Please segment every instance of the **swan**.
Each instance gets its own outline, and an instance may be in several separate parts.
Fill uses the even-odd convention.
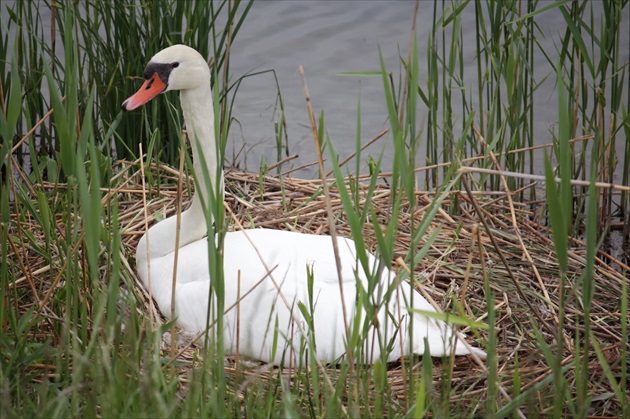
[[[367,290],[368,278],[355,257],[355,242],[346,238],[337,238],[341,265],[339,278],[331,236],[326,236],[268,229],[250,229],[226,233],[223,250],[225,293],[224,305],[227,309],[239,302],[238,309],[228,310],[223,319],[224,349],[226,354],[243,356],[276,365],[295,363],[304,352],[305,334],[314,337],[315,356],[322,362],[333,363],[346,356],[347,325],[363,327],[367,315],[363,309],[357,309],[357,284]],[[152,226],[139,241],[136,252],[137,272],[144,286],[151,294],[165,317],[171,318],[171,301],[175,301],[175,317],[180,327],[191,332],[206,331],[210,288],[207,227],[200,196],[218,185],[223,190],[222,170],[217,172],[218,161],[215,141],[213,104],[208,63],[196,50],[184,45],[173,45],[152,56],[144,71],[145,82],[136,93],[122,103],[123,111],[132,111],[163,92],[178,90],[188,138],[192,139],[193,168],[199,186],[189,208],[181,213],[181,219],[175,294],[172,299],[177,216],[172,216]],[[382,306],[368,328],[360,329],[366,351],[362,362],[371,363],[384,358],[393,362],[409,352],[423,356],[427,343],[429,353],[434,356],[475,354],[483,358],[485,352],[462,342],[463,336],[446,323],[408,309],[435,312],[434,308],[405,281],[397,285],[395,275],[385,267],[371,297],[376,300],[389,287],[397,287],[386,305]],[[200,156],[204,159],[210,174],[222,173],[206,185],[200,163]],[[308,323],[298,307],[312,307],[312,322]],[[376,257],[369,253],[370,266],[378,266]],[[309,275],[312,275],[312,298],[309,299]],[[411,321],[413,344],[408,343]]]

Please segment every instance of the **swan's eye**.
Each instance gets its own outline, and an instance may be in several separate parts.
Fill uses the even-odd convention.
[[[175,62],[171,64],[171,68],[177,68],[179,65],[179,63],[177,62]]]

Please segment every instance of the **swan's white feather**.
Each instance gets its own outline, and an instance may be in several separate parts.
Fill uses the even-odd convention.
[[[331,237],[267,229],[252,229],[247,231],[227,232],[223,252],[224,261],[225,307],[239,306],[228,311],[224,318],[224,345],[226,352],[277,364],[297,361],[305,342],[300,330],[308,330],[308,325],[298,307],[299,302],[310,308],[308,288],[308,269],[313,273],[313,312],[316,355],[321,361],[334,362],[346,354],[346,337],[342,300],[347,308],[346,319],[349,326],[371,324],[370,328],[362,328],[365,351],[361,360],[369,363],[381,359],[381,349],[386,360],[395,360],[410,351],[421,356],[427,342],[431,356],[449,355],[455,344],[455,354],[462,355],[472,352],[484,357],[485,352],[461,343],[462,336],[445,323],[416,313],[411,315],[409,308],[435,312],[433,307],[406,282],[395,284],[396,276],[386,268],[382,269],[370,298],[373,304],[383,300],[383,292],[394,285],[395,289],[386,305],[382,304],[374,320],[367,322],[365,310],[357,310],[358,286],[368,290],[368,277],[356,261],[354,241],[338,237],[343,295],[340,290],[339,278]],[[202,193],[214,185],[205,185],[200,171],[199,158],[205,159],[210,173],[218,173],[213,123],[209,70],[201,55],[189,47],[177,45],[162,51],[152,58],[149,68],[164,64],[166,90],[181,90],[181,101],[189,137],[199,139],[192,144],[196,175]],[[175,314],[178,323],[185,329],[194,332],[205,331],[207,326],[210,279],[206,225],[199,197],[194,196],[191,208],[182,213],[176,281]],[[153,226],[139,242],[136,257],[139,276],[166,317],[171,317],[172,286],[175,250],[175,218],[171,217]],[[369,254],[369,266],[372,271],[378,268],[377,259]],[[413,344],[408,343],[411,321]],[[274,333],[278,340],[274,351]]]

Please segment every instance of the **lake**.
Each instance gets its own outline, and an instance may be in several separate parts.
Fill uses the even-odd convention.
[[[378,77],[354,77],[339,75],[345,72],[379,71],[379,45],[387,68],[394,73],[394,81],[402,71],[400,57],[407,58],[415,2],[411,1],[261,1],[255,2],[231,49],[231,73],[234,79],[248,73],[274,69],[286,110],[289,154],[298,154],[299,158],[290,163],[296,166],[315,160],[314,146],[298,65],[303,65],[316,117],[324,110],[327,130],[341,159],[355,150],[357,103],[361,99],[362,143],[367,142],[388,126],[382,80]],[[239,89],[234,106],[234,116],[239,122],[232,127],[228,158],[245,149],[245,156],[239,153],[241,166],[257,172],[262,157],[270,164],[276,161],[274,121],[279,120],[279,112],[274,113],[278,89],[273,74],[268,73],[247,78]],[[540,81],[549,76],[543,85],[535,92],[534,131],[536,144],[552,143],[550,130],[557,121],[557,104],[553,68],[538,48],[535,54],[534,80]],[[472,2],[462,12],[462,24],[466,95],[473,98],[472,103],[476,105],[477,89],[475,11]],[[552,59],[567,26],[561,13],[554,8],[535,17],[541,33],[536,40]],[[428,41],[432,30],[434,2],[420,1],[417,22],[417,40],[420,60],[426,57]],[[365,151],[376,158],[390,140],[386,136]],[[623,22],[625,29],[620,33],[630,33],[630,8],[626,7]],[[426,85],[427,66],[421,62],[419,79],[422,88]],[[629,62],[628,43],[622,47],[621,61]],[[625,144],[618,135],[617,154],[623,157]],[[317,174],[313,165],[309,170],[302,170],[297,174],[308,177]],[[601,13],[601,3],[592,2],[593,13],[597,18]],[[428,110],[422,103],[418,111],[418,119],[422,121]],[[385,149],[384,168],[388,168],[391,154]],[[536,174],[543,174],[542,158],[536,166]],[[594,30],[598,34],[599,22],[596,17]],[[540,2],[539,9],[550,2]],[[418,162],[424,165],[424,157]]]

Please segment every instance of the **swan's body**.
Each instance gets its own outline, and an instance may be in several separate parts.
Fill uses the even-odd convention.
[[[346,317],[345,322],[337,267],[331,237],[265,229],[254,229],[226,233],[223,250],[224,262],[225,307],[239,306],[228,311],[224,318],[224,346],[227,354],[233,353],[276,364],[297,360],[305,341],[301,332],[308,329],[308,323],[301,314],[298,303],[311,308],[308,289],[308,272],[313,274],[313,317],[316,355],[321,361],[334,362],[345,355],[346,323],[352,328],[359,315],[361,327],[366,316],[363,310],[357,311],[357,282],[365,291],[368,287],[367,277],[355,258],[355,242],[339,237],[338,242]],[[181,44],[164,49],[153,57],[145,70],[146,82],[138,92],[123,103],[123,109],[132,111],[163,91],[181,90],[180,98],[189,137],[192,143],[194,166],[200,192],[207,196],[208,190],[217,184],[206,185],[200,170],[200,155],[205,160],[210,174],[218,173],[220,190],[223,184],[217,160],[209,69],[203,57],[192,49]],[[460,336],[450,326],[417,313],[411,314],[407,307],[425,311],[435,311],[431,305],[406,282],[395,285],[396,277],[386,267],[380,276],[379,284],[369,298],[373,301],[382,301],[382,294],[388,289],[396,288],[387,305],[381,308],[373,325],[362,333],[366,340],[364,361],[371,362],[381,358],[381,348],[386,348],[386,359],[391,361],[410,351],[422,355],[427,341],[432,357],[454,353],[460,355],[468,354],[472,351],[483,357],[483,351],[464,345]],[[178,323],[186,330],[197,332],[206,330],[210,282],[206,221],[199,196],[195,195],[190,208],[181,214],[180,247],[178,252],[177,279],[174,310]],[[171,217],[151,227],[138,244],[136,256],[139,276],[165,316],[171,318],[172,285],[175,251],[176,217]],[[413,345],[408,343],[410,320],[413,320]],[[373,270],[377,265],[376,257],[369,255],[369,264]]]

